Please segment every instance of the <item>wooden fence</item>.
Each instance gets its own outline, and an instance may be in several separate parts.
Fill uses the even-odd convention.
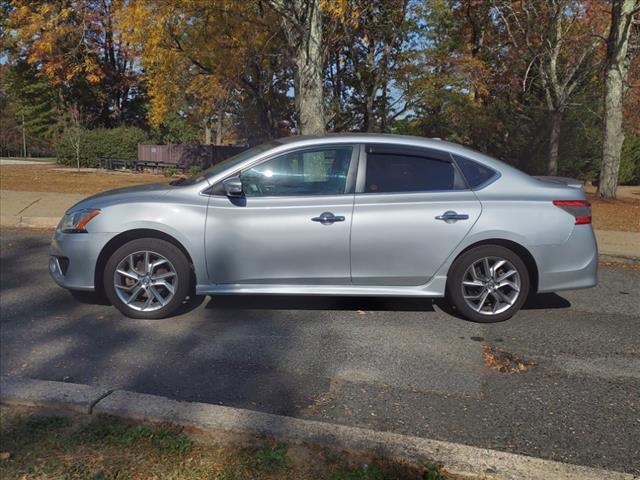
[[[185,144],[151,145],[143,144],[138,144],[138,163],[149,165],[155,165],[164,167],[173,166],[184,169],[194,166],[199,166],[204,169],[228,158],[247,149],[249,147],[241,146],[233,146]]]

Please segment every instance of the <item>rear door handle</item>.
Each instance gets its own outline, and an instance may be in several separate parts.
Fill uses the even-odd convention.
[[[310,219],[315,222],[318,222],[324,225],[328,225],[337,222],[341,222],[345,220],[345,216],[336,216],[331,212],[323,212],[320,216]]]
[[[457,212],[453,211],[447,211],[441,215],[435,217],[435,219],[444,221],[448,223],[453,223],[459,220],[465,220],[469,219],[469,215],[467,214],[458,214]]]

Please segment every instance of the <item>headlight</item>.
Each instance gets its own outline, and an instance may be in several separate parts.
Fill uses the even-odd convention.
[[[65,214],[58,225],[58,229],[66,233],[86,233],[86,226],[88,222],[96,216],[100,214],[100,209],[83,209],[71,212]]]

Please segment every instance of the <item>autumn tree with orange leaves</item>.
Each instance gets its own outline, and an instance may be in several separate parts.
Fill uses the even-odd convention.
[[[97,122],[106,126],[118,125],[138,121],[141,115],[140,105],[137,101],[138,75],[135,66],[136,59],[127,43],[123,38],[115,15],[122,5],[119,0],[99,2],[84,0],[53,2],[36,2],[13,0],[13,8],[8,24],[14,33],[10,38],[15,56],[24,60],[36,68],[40,75],[46,78],[57,92],[62,106],[83,111],[84,115],[93,117]]]

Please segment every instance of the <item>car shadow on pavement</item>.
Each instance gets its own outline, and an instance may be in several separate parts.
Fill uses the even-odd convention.
[[[212,297],[206,306],[207,309],[222,310],[245,310],[249,309],[264,310],[321,310],[344,311],[392,311],[431,312],[435,311],[434,305],[446,313],[457,317],[462,318],[448,303],[445,299],[439,298],[368,297],[312,296],[286,295],[221,295]],[[563,297],[555,293],[532,294],[522,308],[524,310],[555,309],[565,309],[571,307],[571,303]]]
[[[433,299],[429,298],[365,297],[315,296],[285,295],[222,295],[213,296],[205,308],[222,310],[229,309],[284,310],[320,310],[343,311],[397,311],[434,312]]]
[[[538,293],[534,294],[531,294],[521,309],[526,310],[553,309],[566,309],[571,307],[571,303],[566,299],[556,293]]]
[[[567,309],[571,307],[571,303],[563,297],[555,293],[532,293],[521,308],[521,310],[561,309]],[[453,307],[443,298],[434,299],[434,303],[440,309],[446,313],[462,320],[467,320]],[[498,322],[485,322],[488,323],[500,323]]]
[[[82,304],[89,305],[94,305],[111,306],[111,304],[104,293],[93,291],[71,291],[68,292],[75,300]],[[206,300],[207,296],[194,296],[187,297],[183,302],[182,305],[170,316],[173,317],[186,314],[197,308]]]

